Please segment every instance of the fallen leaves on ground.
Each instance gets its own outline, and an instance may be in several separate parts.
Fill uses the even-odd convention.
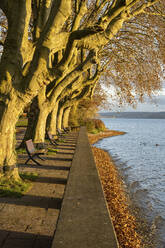
[[[143,246],[141,242],[141,238],[138,234],[136,230],[136,221],[135,217],[131,213],[129,207],[129,200],[124,190],[124,184],[119,174],[115,165],[110,157],[108,153],[98,148],[92,147],[93,152],[96,164],[100,177],[105,196],[106,198],[110,213],[116,233],[120,248],[142,248]],[[123,132],[113,131],[108,131],[105,133],[94,135],[89,135],[89,139],[91,144],[92,144],[103,138],[116,135],[123,134]]]

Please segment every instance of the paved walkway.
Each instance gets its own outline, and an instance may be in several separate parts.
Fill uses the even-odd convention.
[[[57,146],[58,150],[57,155],[45,155],[45,161],[41,161],[42,166],[35,165],[33,162],[26,165],[24,164],[27,158],[27,154],[19,155],[18,160],[19,170],[25,172],[38,172],[38,177],[31,189],[26,195],[21,198],[0,198],[0,248],[117,248],[118,246],[116,238],[107,208],[92,153],[85,128],[81,128],[79,133],[75,132],[71,132],[64,137],[64,142]],[[17,135],[17,139],[18,145],[23,136],[23,132]]]
[[[77,132],[72,132],[64,137],[65,143],[58,146],[58,153],[55,155],[46,155],[45,161],[41,161],[42,166],[38,166],[31,162],[27,165],[23,165],[27,158],[27,155],[19,155],[18,161],[19,171],[30,172],[38,172],[38,179],[34,182],[32,188],[23,198],[0,198],[0,248],[50,248],[60,210],[64,192],[66,185],[68,176],[76,145],[77,137]],[[17,136],[18,141],[22,139],[21,134]]]

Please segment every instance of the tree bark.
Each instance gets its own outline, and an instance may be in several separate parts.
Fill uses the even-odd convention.
[[[69,118],[69,126],[75,127],[80,125],[79,124],[77,118],[77,112],[78,102],[77,104],[75,103],[71,108]]]
[[[24,138],[20,146],[21,147],[25,147],[25,141],[31,139],[35,142],[33,143],[44,143],[45,137],[46,126],[47,118],[50,112],[50,110],[46,103],[39,107],[37,97],[35,97],[31,105],[30,110],[28,114],[28,125],[25,134]]]
[[[64,109],[63,118],[62,122],[63,128],[68,128],[69,126],[69,116],[71,108],[72,107],[69,107]]]
[[[57,101],[54,107],[52,113],[51,111],[50,122],[48,129],[49,131],[52,135],[56,135],[57,133],[57,129],[56,131],[57,127],[57,115],[59,103],[59,101]]]
[[[60,106],[59,109],[57,116],[57,127],[60,131],[63,127],[62,126],[62,122],[64,107],[62,106]]]
[[[39,112],[38,104],[38,100],[37,97],[35,97],[32,102],[30,106],[30,109],[27,116],[28,118],[28,122],[25,134],[23,139],[19,147],[20,148],[25,148],[25,141],[30,139],[34,140],[35,131],[37,123]]]
[[[12,177],[15,179],[19,179],[18,170],[16,167],[16,162],[17,156],[15,150],[16,136],[15,138],[16,132],[16,131],[15,127],[24,106],[23,102],[22,102],[18,99],[16,95],[13,95],[11,99],[7,101],[6,100],[6,104],[1,104],[0,128],[0,173],[3,174],[7,175],[8,177]]]
[[[39,143],[44,143],[45,139],[46,124],[47,118],[49,114],[49,109],[45,107],[44,108],[39,110],[39,112],[36,128],[35,127],[34,143],[38,144]]]

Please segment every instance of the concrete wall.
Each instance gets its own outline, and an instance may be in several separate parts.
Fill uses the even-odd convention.
[[[104,197],[101,184],[99,178],[93,156],[92,151],[88,139],[85,127],[81,127],[78,138],[77,145],[73,160],[63,201],[61,211],[52,245],[52,248],[117,248],[118,244],[114,230]]]

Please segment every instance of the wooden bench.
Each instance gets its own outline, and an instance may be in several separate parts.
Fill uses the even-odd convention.
[[[65,127],[67,128],[63,128],[64,132],[66,133],[70,132],[70,127]]]
[[[57,132],[59,137],[65,137],[63,136],[67,133],[66,132],[61,130],[58,128],[57,127]]]
[[[46,160],[43,158],[39,156],[42,155],[43,155],[47,152],[46,149],[39,151],[37,149],[37,152],[32,141],[32,139],[29,139],[31,140],[27,140],[25,143],[26,145],[26,149],[28,156],[28,158],[25,163],[26,164],[31,160],[36,163],[36,164],[41,166],[41,164],[34,158],[38,158],[42,160]]]
[[[49,132],[46,133],[48,139],[52,145],[57,146],[58,144],[55,139],[54,139],[52,134]]]

